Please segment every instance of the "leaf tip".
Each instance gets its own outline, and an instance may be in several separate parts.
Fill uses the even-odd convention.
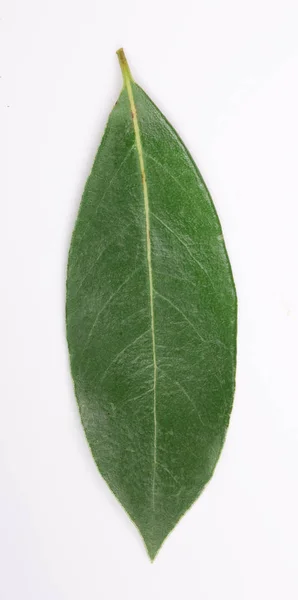
[[[153,563],[163,543],[164,539],[162,541],[158,541],[150,539],[149,540],[147,536],[145,537],[141,534],[145,543],[145,547],[149,558],[151,563]]]
[[[127,60],[123,48],[121,48],[117,50],[116,54],[117,54],[122,73],[124,82],[124,85],[127,85],[127,82],[132,81],[134,81],[133,80]]]

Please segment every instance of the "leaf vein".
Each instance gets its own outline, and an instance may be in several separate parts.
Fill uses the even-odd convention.
[[[143,337],[150,332],[150,328],[148,329],[138,336],[131,342],[124,347],[114,358],[109,364],[105,371],[104,372],[100,380],[100,384],[103,382],[107,374],[111,367],[118,359],[128,348],[132,346]]]
[[[182,385],[176,380],[171,377],[166,371],[162,370],[163,371],[160,370],[162,373],[164,375],[173,383],[178,387],[189,401],[195,410],[203,426],[204,424],[201,415],[194,401],[189,395],[188,393]]]
[[[74,296],[75,298],[82,287],[83,284],[90,274],[100,259],[107,250],[118,240],[113,239],[102,249],[101,249],[96,258],[84,276],[81,280],[77,289],[75,291]],[[123,234],[131,227],[132,223],[130,223],[122,230],[121,234]]]
[[[92,326],[87,337],[87,339],[82,351],[82,355],[83,355],[87,348],[95,328],[98,322],[98,320],[100,316],[105,309],[111,302],[119,292],[128,282],[140,269],[140,267],[139,267],[133,271],[121,284],[111,295],[101,308],[98,311],[95,318]]]
[[[118,168],[114,173],[107,186],[103,194],[99,200],[97,202],[97,206],[94,215],[96,218],[98,211],[100,204],[101,206],[102,201],[105,197],[111,186],[114,180],[121,170],[126,161],[135,147],[134,143],[129,149],[120,164]],[[89,220],[85,229],[79,241],[81,243],[85,237],[85,236],[89,229],[92,221],[90,220]],[[74,261],[76,262],[72,265],[72,269],[76,266],[78,261]],[[87,188],[88,183],[88,181],[86,186]]]
[[[156,294],[162,299],[171,305],[175,310],[181,314],[184,319],[195,332],[196,334],[202,342],[206,342],[206,341],[197,330],[195,327],[182,310],[173,303],[170,299],[166,297],[156,290],[155,289],[155,294]]]
[[[205,274],[208,278],[211,283],[212,283],[212,287],[214,287],[213,282],[208,272],[198,259],[194,256],[188,247],[186,243],[182,240],[178,234],[174,231],[155,214],[155,213],[151,212],[152,216],[162,224],[185,248],[190,256],[197,264],[200,268]]]

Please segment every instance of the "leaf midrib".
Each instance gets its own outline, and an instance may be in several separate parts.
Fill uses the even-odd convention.
[[[150,220],[149,199],[144,160],[144,156],[136,107],[131,82],[130,72],[123,72],[125,84],[128,96],[133,124],[137,151],[141,175],[144,203],[146,238],[146,244],[149,284],[150,313],[151,321],[152,352],[154,376],[153,383],[153,410],[154,428],[153,451],[153,465],[152,488],[152,510],[155,511],[155,493],[156,477],[157,455],[157,398],[156,394],[157,378],[157,362],[156,353],[155,330],[154,303],[154,294],[151,249],[150,228]]]

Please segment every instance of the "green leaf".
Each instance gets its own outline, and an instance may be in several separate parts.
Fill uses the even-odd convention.
[[[236,293],[219,221],[203,179],[178,135],[145,93],[132,79],[123,50],[119,50],[118,55],[124,77],[124,87],[112,111],[90,175],[87,181],[72,239],[68,262],[66,321],[71,367],[82,423],[95,461],[100,472],[140,531],[152,561],[166,537],[180,518],[197,498],[212,475],[224,442],[233,401],[236,354]]]

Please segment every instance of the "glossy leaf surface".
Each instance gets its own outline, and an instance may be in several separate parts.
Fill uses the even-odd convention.
[[[152,560],[167,535],[198,496],[211,476],[223,445],[232,405],[234,389],[236,344],[236,293],[219,221],[206,186],[192,159],[177,134],[142,89],[132,79],[122,50],[118,52],[124,78],[124,87],[110,117],[83,196],[71,243],[68,267],[66,321],[72,375],[82,421],[93,456],[100,472],[139,529]]]

